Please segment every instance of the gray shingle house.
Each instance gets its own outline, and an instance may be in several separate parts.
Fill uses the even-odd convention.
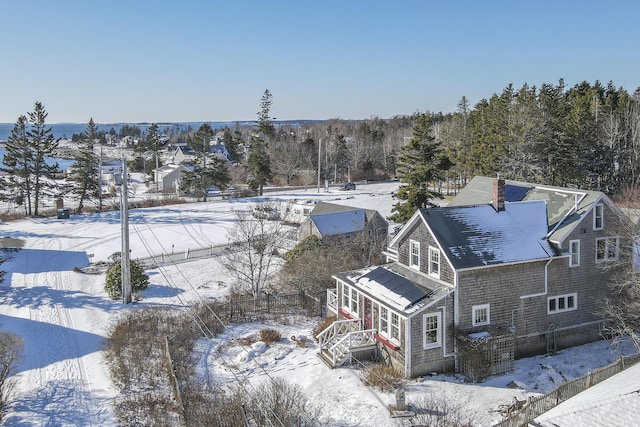
[[[298,228],[298,239],[301,240],[310,235],[315,235],[321,239],[329,237],[349,237],[362,232],[367,232],[373,238],[377,240],[386,240],[388,231],[388,224],[384,218],[375,210],[371,209],[365,209],[324,202],[319,202],[314,206],[309,215]]]
[[[598,339],[602,320],[597,314],[599,301],[606,291],[609,272],[601,267],[618,258],[619,238],[611,229],[621,214],[609,198],[602,192],[553,187],[476,176],[447,207],[418,210],[387,246],[387,264],[334,275],[336,287],[328,291],[327,309],[339,319],[319,336],[322,357],[334,367],[354,358],[377,357],[398,368],[409,378],[433,372],[457,370],[475,378],[510,370],[515,358],[580,344]]]

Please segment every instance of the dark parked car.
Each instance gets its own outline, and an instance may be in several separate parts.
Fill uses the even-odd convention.
[[[350,182],[342,185],[341,184],[340,190],[345,190],[343,191],[350,190],[354,190],[356,189],[356,185],[353,183]]]

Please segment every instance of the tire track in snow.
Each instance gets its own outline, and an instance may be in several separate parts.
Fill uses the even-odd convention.
[[[25,275],[25,289],[33,295],[29,310],[30,318],[34,321],[35,337],[40,354],[36,356],[38,391],[38,400],[40,407],[35,411],[41,419],[30,420],[42,425],[73,425],[83,419],[82,425],[95,425],[94,417],[100,410],[91,402],[95,402],[83,361],[80,356],[79,344],[74,333],[74,324],[69,310],[56,301],[62,298],[58,294],[64,291],[63,281],[69,279],[70,272],[48,272]],[[36,296],[36,290],[41,291]]]

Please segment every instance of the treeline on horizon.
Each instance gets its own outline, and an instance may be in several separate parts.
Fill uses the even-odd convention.
[[[519,89],[511,85],[472,106],[465,96],[459,101],[455,112],[447,113],[421,112],[384,119],[377,117],[360,120],[333,119],[321,121],[277,121],[274,134],[267,142],[266,150],[270,159],[271,181],[276,185],[316,185],[319,162],[321,179],[336,182],[385,179],[398,176],[398,159],[404,146],[410,141],[417,118],[426,113],[431,119],[431,133],[453,165],[444,174],[443,188],[454,190],[461,187],[475,175],[495,176],[499,172],[504,178],[552,185],[597,190],[613,194],[627,186],[637,184],[640,173],[640,89],[631,94],[611,82],[607,84],[582,82],[569,88],[561,80],[556,84],[544,83],[539,87],[523,84]],[[233,182],[243,182],[246,150],[257,132],[255,124],[236,122],[233,127],[216,130],[233,155],[235,170],[232,174]],[[177,144],[191,144],[194,140],[196,128],[178,126],[167,128],[166,143],[169,149]],[[139,138],[143,148],[148,139],[144,130],[135,125],[124,125],[117,133],[119,137],[128,136]]]
[[[561,80],[556,84],[545,83],[538,87],[524,84],[519,88],[510,85],[473,105],[464,97],[459,101],[457,111],[450,113],[417,113],[410,116],[397,116],[389,119],[347,120],[334,119],[305,127],[310,145],[307,155],[309,163],[314,164],[318,141],[323,140],[321,164],[324,178],[343,177],[348,168],[352,180],[382,178],[396,176],[397,160],[403,146],[410,140],[416,118],[422,114],[431,116],[431,132],[454,166],[447,171],[445,186],[461,187],[475,175],[495,176],[499,172],[504,178],[551,185],[603,191],[612,194],[629,185],[637,184],[640,173],[640,88],[632,94],[610,82],[606,86],[597,81],[593,85],[585,81],[568,88]],[[272,155],[288,150],[299,159],[304,157],[286,147],[286,137],[276,141]]]

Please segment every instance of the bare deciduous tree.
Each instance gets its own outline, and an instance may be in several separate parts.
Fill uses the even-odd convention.
[[[632,341],[636,349],[640,352],[640,271],[639,267],[640,251],[640,188],[636,187],[628,187],[617,201],[619,206],[625,206],[616,221],[616,230],[619,241],[618,261],[609,267],[615,269],[611,282],[609,295],[603,301],[602,306],[603,314],[607,320],[604,331],[615,340],[628,338]]]
[[[18,363],[22,358],[23,342],[21,337],[17,335],[9,333],[0,333],[0,421],[2,421],[11,403],[15,387],[15,378],[12,376],[15,372]]]
[[[238,290],[251,293],[254,297],[258,297],[280,266],[279,259],[277,252],[285,248],[292,237],[293,228],[285,225],[279,220],[274,220],[278,212],[277,207],[272,203],[264,202],[256,205],[253,211],[254,215],[246,211],[234,211],[235,219],[234,226],[228,232],[230,247],[229,253],[221,260],[224,266],[237,281]]]

